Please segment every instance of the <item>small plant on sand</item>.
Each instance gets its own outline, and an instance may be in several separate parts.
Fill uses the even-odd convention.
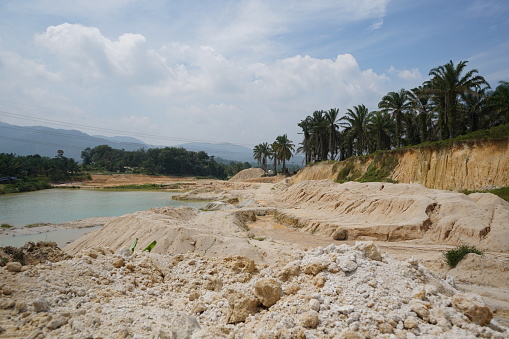
[[[141,251],[146,251],[151,252],[151,251],[155,246],[157,244],[157,240],[156,242],[155,240],[151,243],[144,249]],[[134,241],[130,248],[131,252],[135,252],[134,251],[136,247],[138,242],[138,238],[134,238],[136,239]]]
[[[443,253],[444,259],[451,269],[452,268],[456,267],[459,262],[469,253],[474,253],[479,255],[483,255],[485,253],[474,246],[463,244]]]
[[[5,229],[9,229],[13,227],[12,225],[8,224],[4,224],[6,223],[2,224],[1,223],[0,228]]]

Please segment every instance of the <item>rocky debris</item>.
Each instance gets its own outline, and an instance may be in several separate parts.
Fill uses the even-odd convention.
[[[278,281],[272,278],[258,279],[254,285],[254,294],[258,299],[263,306],[268,307],[273,305],[282,297],[283,293],[281,285]]]
[[[452,299],[452,304],[455,309],[461,312],[466,315],[469,320],[476,324],[483,326],[489,324],[493,317],[492,313],[485,303],[483,299],[478,295],[473,294],[469,293],[459,293],[454,295]]]
[[[7,262],[6,267],[5,265],[6,270],[13,272],[21,272],[22,268],[22,266],[20,262]]]
[[[195,253],[170,255],[135,251],[129,255],[113,253],[106,248],[93,248],[79,253],[73,258],[48,265],[40,264],[27,266],[22,272],[14,273],[4,268],[0,270],[2,293],[9,296],[0,298],[0,325],[6,337],[126,338],[131,337],[187,338],[333,338],[407,338],[417,336],[432,338],[508,338],[508,329],[486,318],[482,321],[470,316],[471,310],[478,314],[479,307],[464,306],[469,299],[479,304],[479,297],[467,298],[414,260],[399,261],[382,254],[380,260],[370,259],[370,253],[380,252],[372,243],[356,243],[354,247],[333,245],[293,253],[288,261],[271,265],[261,264],[242,256],[208,257]],[[356,265],[343,270],[340,264],[347,261]],[[113,265],[121,259],[125,265]]]
[[[40,241],[36,243],[32,242],[27,242],[23,247],[19,248],[10,246],[2,247],[0,249],[0,257],[6,259],[0,260],[2,266],[12,261],[18,262],[22,265],[32,265],[40,263],[52,262],[56,262],[70,258],[70,256],[59,248],[55,242],[50,242]],[[15,266],[17,264],[11,264],[11,268]]]

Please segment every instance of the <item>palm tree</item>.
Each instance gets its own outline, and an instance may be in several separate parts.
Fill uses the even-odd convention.
[[[410,107],[410,103],[407,94],[407,90],[402,89],[398,92],[390,92],[384,96],[378,105],[379,108],[383,109],[384,112],[391,114],[395,122],[395,130],[396,146],[401,148],[402,140],[402,125],[403,115]]]
[[[324,111],[315,111],[311,116],[307,116],[306,119],[302,121],[297,125],[303,129],[304,139],[300,146],[297,151],[305,154],[306,164],[327,159],[327,155],[329,151],[327,132],[328,134],[327,124]]]
[[[490,91],[488,95],[486,108],[487,114],[483,114],[485,115],[487,121],[483,123],[485,128],[496,126],[502,124],[509,123],[509,82],[505,81],[501,81],[494,91]]]
[[[274,175],[277,175],[277,164],[279,161],[277,154],[278,156],[278,150],[279,146],[277,142],[275,140],[270,146],[270,160],[271,158],[274,162]]]
[[[313,149],[314,161],[321,161],[327,159],[328,147],[326,143],[328,139],[327,136],[327,122],[325,118],[325,112],[321,110],[322,111],[315,111],[312,116],[312,123],[311,144],[313,145]]]
[[[463,126],[463,130],[461,130],[461,134],[477,131],[480,127],[482,115],[487,110],[483,110],[487,103],[487,98],[486,87],[480,88],[472,92],[468,92],[463,95],[463,104],[461,107],[464,114],[464,121],[461,125]]]
[[[369,113],[368,109],[363,105],[353,106],[353,109],[348,109],[345,116],[340,119],[344,121],[341,126],[349,129],[349,134],[352,139],[352,143],[355,139],[356,149],[356,155],[362,155],[366,147],[367,125],[368,121]]]
[[[391,137],[392,131],[394,127],[394,123],[389,114],[383,111],[377,111],[370,114],[368,120],[368,126],[367,126],[369,134],[374,137],[376,148],[375,146],[375,150],[385,150],[391,148]]]
[[[433,96],[439,110],[438,123],[440,139],[453,138],[458,135],[458,119],[457,115],[459,102],[462,96],[469,92],[479,89],[484,85],[490,87],[483,76],[475,75],[479,72],[475,69],[470,70],[463,75],[462,74],[468,62],[466,61],[461,61],[455,66],[451,59],[449,63],[432,69],[429,74],[432,78],[424,83],[425,87],[429,88],[429,91]]]
[[[338,117],[339,113],[339,109],[333,108],[326,112],[324,117],[327,123],[328,131],[328,151],[330,155],[331,160],[335,159],[337,153],[337,149],[338,149],[337,145],[339,141],[339,133],[338,129],[339,127],[338,123],[339,121]]]
[[[257,161],[258,165],[261,165],[262,161],[262,155],[261,148],[261,144],[257,144],[259,145],[255,145],[255,147],[253,149],[253,158]]]
[[[267,169],[267,158],[271,156],[271,151],[272,153],[270,146],[267,142],[265,142],[255,146],[253,150],[253,157],[258,163],[265,172]]]
[[[408,99],[410,103],[410,107],[416,114],[418,123],[419,135],[420,142],[430,141],[431,139],[433,111],[432,112],[433,107],[430,95],[422,85],[409,91],[407,91]]]
[[[288,139],[287,134],[283,134],[285,135],[278,136],[276,139],[275,143],[277,144],[276,149],[276,157],[281,161],[282,165],[282,169],[283,173],[286,173],[286,161],[291,159],[292,155],[292,153],[294,150],[294,145],[291,140]]]
[[[312,125],[313,125],[312,118],[308,116],[297,125],[302,129],[304,137],[303,141],[299,144],[303,145],[297,149],[297,152],[305,154],[305,166],[311,163],[313,155],[313,149],[311,141]]]

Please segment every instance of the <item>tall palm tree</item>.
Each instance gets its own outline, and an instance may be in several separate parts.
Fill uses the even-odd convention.
[[[283,173],[286,173],[286,161],[291,159],[292,155],[292,153],[294,150],[294,145],[291,140],[288,139],[287,134],[283,134],[285,135],[278,136],[275,143],[277,144],[276,151],[276,157],[281,161],[282,165],[282,169]]]
[[[273,166],[274,164],[274,175],[277,175],[277,163],[279,162],[278,153],[279,146],[277,142],[275,140],[270,146],[271,155],[270,158],[274,161]]]
[[[261,144],[257,144],[259,145],[255,145],[255,147],[253,149],[253,158],[257,161],[258,165],[261,165],[262,161],[262,155],[261,148]]]
[[[341,126],[349,129],[349,133],[352,138],[352,141],[355,140],[356,150],[356,155],[362,155],[366,147],[367,127],[369,115],[368,109],[363,105],[353,106],[353,109],[348,109],[344,117],[341,118],[342,121]]]
[[[315,111],[312,116],[312,127],[311,142],[313,146],[314,161],[321,161],[327,159],[328,148],[327,143],[328,140],[327,135],[327,122],[325,118],[325,112],[322,110],[318,111]]]
[[[463,129],[460,129],[461,134],[467,133],[479,130],[481,122],[483,112],[485,112],[484,108],[487,103],[487,89],[485,86],[484,88],[480,88],[474,91],[463,94],[462,99],[463,99],[462,112],[464,112],[464,120],[462,124]]]
[[[330,159],[335,159],[338,149],[337,145],[339,141],[339,133],[338,129],[339,127],[338,123],[339,121],[338,117],[339,113],[339,109],[333,108],[326,112],[324,117],[327,123],[328,131],[328,151],[330,155]]]
[[[258,163],[265,172],[267,169],[267,158],[271,156],[271,151],[272,153],[270,146],[267,142],[265,142],[255,146],[253,150],[253,157]]]
[[[305,154],[306,164],[327,159],[327,155],[329,151],[327,132],[328,134],[327,124],[324,111],[315,111],[311,116],[307,116],[306,119],[302,121],[297,125],[303,129],[304,139],[300,146],[297,150]]]
[[[384,112],[391,114],[395,122],[395,139],[397,147],[401,147],[402,143],[402,125],[403,115],[410,107],[410,103],[408,99],[407,90],[402,89],[398,92],[390,92],[384,96],[378,105]]]
[[[482,124],[486,128],[496,126],[502,124],[509,123],[509,82],[505,81],[500,81],[500,83],[495,90],[488,93],[487,104],[485,108],[487,114],[484,114],[485,120],[488,120]]]
[[[303,120],[297,125],[302,129],[304,137],[303,141],[300,144],[302,145],[296,151],[305,155],[305,165],[309,165],[312,161],[313,153],[313,148],[311,140],[312,128],[313,122],[311,117],[307,115],[306,119]]]
[[[392,131],[394,127],[394,123],[389,114],[383,111],[377,111],[375,112],[371,112],[368,119],[368,129],[369,135],[374,137],[375,143],[375,150],[383,150],[390,149],[391,145],[391,137]]]
[[[424,83],[433,96],[439,109],[438,124],[440,139],[452,138],[456,137],[459,131],[458,122],[458,107],[461,97],[468,92],[474,91],[482,86],[489,86],[484,77],[477,75],[478,71],[473,69],[462,75],[468,62],[466,61],[461,61],[455,66],[451,59],[450,63],[431,69],[429,74],[432,78]]]
[[[410,107],[417,117],[420,142],[430,141],[432,132],[431,130],[433,114],[433,107],[430,95],[422,85],[411,90],[407,91],[408,99],[410,103]]]

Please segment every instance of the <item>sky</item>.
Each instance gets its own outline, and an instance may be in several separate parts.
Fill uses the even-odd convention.
[[[387,92],[414,88],[426,80],[431,69],[450,62],[468,61],[467,69],[477,69],[494,89],[500,81],[509,81],[509,1],[505,0],[305,0],[199,0],[176,1],[166,0],[1,0],[0,5],[0,121],[23,126],[42,125],[66,129],[77,129],[89,134],[132,136],[152,145],[171,146],[187,142],[232,143],[249,147],[264,142],[272,143],[279,135],[287,134],[296,146],[303,140],[298,123],[316,110],[338,108],[342,114],[354,106],[363,104],[371,111],[377,109],[378,103]]]

